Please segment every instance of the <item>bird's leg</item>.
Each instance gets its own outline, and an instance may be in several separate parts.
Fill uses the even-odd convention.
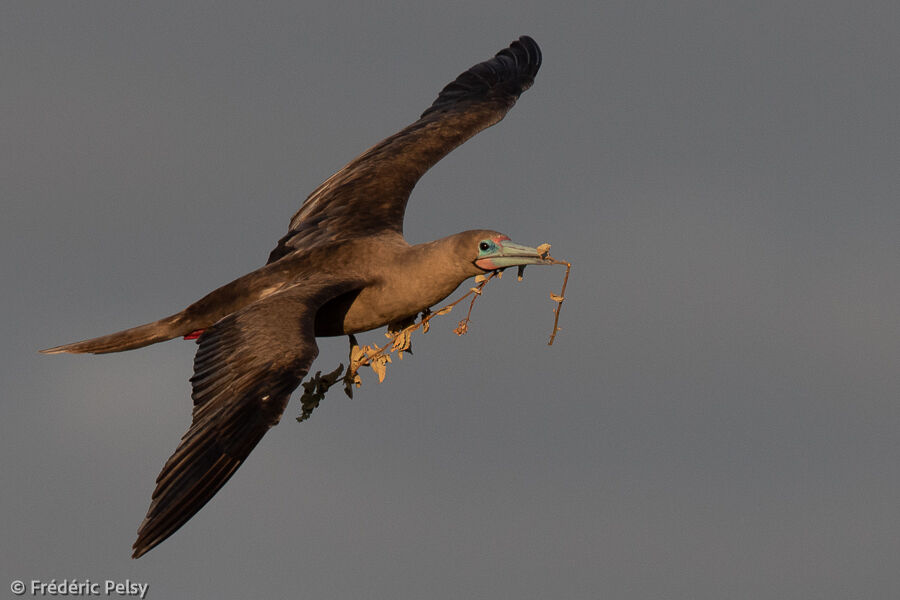
[[[361,379],[358,373],[358,368],[364,364],[365,353],[360,350],[357,340],[353,334],[348,335],[350,345],[349,360],[349,365],[343,379],[344,386],[344,390],[347,396],[352,399],[354,386],[361,387]]]

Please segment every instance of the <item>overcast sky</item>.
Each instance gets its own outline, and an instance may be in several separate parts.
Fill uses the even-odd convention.
[[[900,597],[900,88],[900,4],[885,2],[587,2],[341,3],[312,1],[255,3],[4,2],[0,8],[0,163],[2,302],[0,449],[0,598],[14,579],[148,582],[150,598],[437,598],[832,599]],[[523,282],[493,281],[477,304],[468,336],[454,336],[455,312],[414,340],[415,356],[394,363],[380,386],[369,371],[352,401],[335,389],[307,423],[297,424],[297,398],[236,475],[180,532],[136,562],[129,553],[159,471],[190,423],[189,379],[195,344],[178,340],[115,356],[41,356],[37,349],[96,336],[172,314],[218,286],[261,265],[307,193],[358,153],[415,119],[456,75],[523,34],[533,35],[544,51],[542,71],[505,120],[459,148],[424,177],[410,199],[405,230],[414,243],[473,228],[497,228],[521,243],[551,242],[554,255],[575,262],[556,345],[546,346],[563,269],[530,267]],[[323,340],[315,369],[330,370],[346,357],[346,339]]]

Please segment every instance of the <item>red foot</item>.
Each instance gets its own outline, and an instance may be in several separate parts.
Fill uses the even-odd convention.
[[[204,331],[204,329],[198,329],[184,336],[183,340],[192,340],[196,339],[200,337]]]

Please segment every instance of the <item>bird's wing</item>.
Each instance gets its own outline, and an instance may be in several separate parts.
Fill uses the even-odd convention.
[[[148,513],[138,531],[133,557],[137,558],[171,535],[209,501],[239,467],[269,428],[278,423],[291,393],[301,382],[318,352],[314,334],[315,311],[326,301],[352,289],[355,283],[319,284],[304,282],[252,304],[222,319],[206,330],[199,339],[191,381],[194,406],[191,426],[159,474]]]
[[[460,75],[443,89],[434,102],[417,121],[376,145],[352,161],[314,190],[291,220],[288,234],[281,239],[268,258],[272,262],[297,249],[306,249],[325,241],[336,241],[386,232],[402,233],[403,218],[408,197],[419,178],[443,157],[478,132],[500,121],[522,92],[531,86],[541,63],[541,53],[536,41],[524,35],[489,60],[475,65]]]

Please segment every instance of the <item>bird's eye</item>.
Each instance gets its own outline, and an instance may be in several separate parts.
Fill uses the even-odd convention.
[[[484,241],[480,242],[479,247],[481,251],[485,251],[489,250],[491,246],[488,242]]]

